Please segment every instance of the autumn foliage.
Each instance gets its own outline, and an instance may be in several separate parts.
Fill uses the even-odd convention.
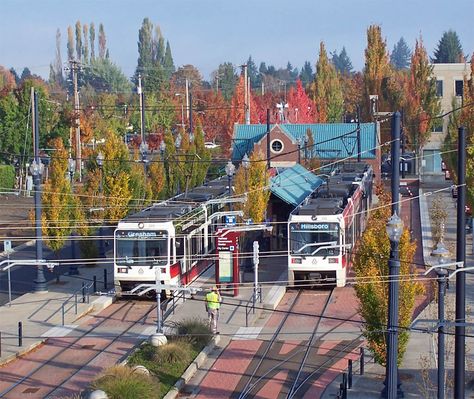
[[[379,202],[376,207],[371,213],[368,226],[362,237],[352,264],[356,275],[356,293],[360,303],[359,311],[365,321],[363,328],[363,333],[365,337],[377,363],[384,365],[386,361],[386,331],[388,316],[388,297],[389,283],[387,278],[389,274],[388,265],[390,254],[390,243],[386,230],[386,224],[391,212],[390,199],[389,195],[383,192],[378,193]],[[416,295],[421,292],[422,286],[415,280],[416,276],[413,261],[416,248],[416,243],[410,241],[410,231],[405,227],[399,244],[400,266],[399,311],[398,327],[399,325],[399,333],[398,364],[402,361],[408,343],[408,332],[407,327],[411,324],[414,308]]]

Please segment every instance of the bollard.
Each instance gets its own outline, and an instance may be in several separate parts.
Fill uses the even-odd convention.
[[[352,380],[353,368],[352,359],[349,359],[348,362],[348,389],[351,389],[352,387]]]
[[[82,303],[85,303],[86,301],[86,289],[84,281],[82,284]]]
[[[103,279],[104,285],[104,290],[107,290],[107,269],[104,269],[104,281]]]
[[[364,375],[365,358],[364,349],[362,346],[360,349],[360,375]]]
[[[347,399],[347,374],[345,373],[343,373],[343,380],[342,384],[343,388],[342,393],[342,399]]]
[[[18,346],[21,347],[22,347],[23,341],[22,343],[23,338],[22,327],[22,321],[18,322]]]
[[[97,278],[95,274],[93,277],[93,292],[96,293],[97,291]]]

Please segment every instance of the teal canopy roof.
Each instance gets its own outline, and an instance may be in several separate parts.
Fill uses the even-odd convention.
[[[303,144],[308,129],[311,130],[314,142],[313,149],[308,149],[308,156],[323,159],[340,159],[353,156],[357,157],[357,123],[325,123],[321,124],[284,124],[278,125],[281,129],[295,143],[299,138]],[[254,144],[261,140],[265,136],[267,128],[265,124],[243,125],[238,123],[234,127],[234,131],[232,151],[232,161],[240,161],[246,152],[249,156],[252,151]],[[360,123],[360,130],[362,159],[375,159],[376,155],[377,139],[376,123]],[[271,130],[276,125],[269,125]]]
[[[272,193],[287,203],[295,207],[299,204],[318,187],[323,183],[323,179],[317,176],[299,164],[293,166],[288,168],[277,168],[277,175],[271,178],[270,187]]]

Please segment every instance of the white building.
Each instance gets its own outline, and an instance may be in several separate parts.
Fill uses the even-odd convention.
[[[440,98],[441,104],[441,114],[445,114],[453,109],[453,105],[458,106],[462,105],[463,86],[465,77],[470,78],[470,63],[453,63],[447,64],[441,63],[439,64],[433,64],[433,73],[436,80],[436,84],[437,94]],[[449,116],[446,116],[435,125],[434,124],[430,139],[423,149],[422,168],[422,174],[441,174],[441,157],[440,152],[447,132]]]

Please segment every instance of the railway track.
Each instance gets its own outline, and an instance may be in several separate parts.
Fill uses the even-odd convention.
[[[155,304],[143,302],[128,301],[112,305],[105,312],[93,317],[87,325],[82,326],[77,332],[78,336],[68,336],[60,338],[49,338],[43,346],[36,351],[21,358],[1,369],[2,375],[0,398],[8,398],[15,399],[27,396],[29,398],[49,398],[64,397],[79,391],[87,386],[91,379],[104,367],[103,354],[107,352],[109,359],[114,359],[118,362],[132,350],[140,340],[140,332],[147,326],[153,326],[151,316],[156,308]]]
[[[259,357],[245,384],[238,385],[234,398],[242,399],[254,397],[265,384],[283,370],[288,370],[288,376],[294,374],[293,380],[297,381],[307,360],[308,355],[316,336],[321,317],[315,318],[319,315],[323,315],[330,301],[332,290],[320,291],[302,291],[292,292],[291,303],[263,351],[259,353]],[[293,337],[293,333],[298,324],[311,325],[309,332],[305,331],[298,334],[301,342],[293,347],[285,357],[280,355],[286,337]],[[298,315],[302,309],[307,309],[308,304],[314,301],[315,295],[319,297],[311,312],[306,312],[305,316]],[[293,390],[293,386],[288,384],[287,378],[281,388],[281,392]]]

